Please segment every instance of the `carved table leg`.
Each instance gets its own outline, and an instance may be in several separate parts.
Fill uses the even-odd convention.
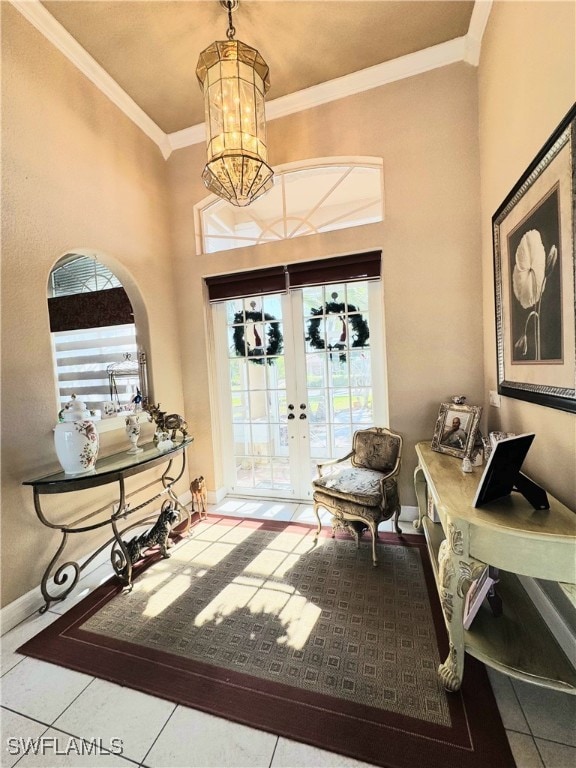
[[[461,687],[463,676],[465,652],[464,639],[464,609],[466,595],[473,581],[479,577],[485,568],[485,564],[468,556],[465,552],[463,532],[450,522],[447,528],[447,537],[440,546],[439,555],[439,595],[449,637],[449,654],[444,663],[439,666],[438,673],[443,686],[450,691],[456,691]]]
[[[440,546],[439,557],[439,596],[446,623],[449,639],[449,652],[445,662],[439,665],[438,674],[442,685],[449,691],[457,691],[461,687],[464,667],[463,600],[458,596],[457,583],[458,579],[457,566],[457,560],[448,540],[444,540]]]
[[[414,473],[414,483],[418,506],[418,519],[413,522],[413,527],[418,531],[422,531],[422,521],[425,515],[426,517],[427,503],[427,485],[425,477],[421,467],[417,466]]]

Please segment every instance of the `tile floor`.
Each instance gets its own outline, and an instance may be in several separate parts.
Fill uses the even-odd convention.
[[[56,768],[127,768],[137,766],[149,768],[290,768],[366,768],[365,764],[181,706],[86,675],[17,654],[15,649],[50,623],[93,588],[109,577],[109,566],[105,564],[85,575],[71,596],[42,615],[35,614],[4,635],[1,644],[1,766]],[[518,768],[574,768],[576,764],[576,697],[530,685],[489,670],[490,677]],[[228,499],[210,510],[234,516],[316,522],[309,505]],[[412,532],[411,523],[404,523],[403,528]]]

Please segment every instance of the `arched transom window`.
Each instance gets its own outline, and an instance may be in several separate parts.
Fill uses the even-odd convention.
[[[198,237],[197,252],[211,253],[378,222],[383,221],[383,185],[381,160],[370,158],[355,162],[339,160],[307,162],[306,166],[291,164],[275,170],[274,188],[249,206],[240,208],[211,196],[195,207]]]

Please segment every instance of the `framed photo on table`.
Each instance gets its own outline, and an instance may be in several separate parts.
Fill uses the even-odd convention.
[[[493,235],[496,317],[498,392],[502,395],[576,413],[575,247],[576,149],[576,104],[555,131],[492,218]]]
[[[441,403],[431,446],[433,450],[460,458],[470,457],[474,445],[482,410],[482,406],[471,406],[449,403]]]

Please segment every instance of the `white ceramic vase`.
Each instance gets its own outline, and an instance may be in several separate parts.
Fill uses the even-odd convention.
[[[131,443],[131,448],[126,452],[130,454],[136,454],[141,452],[144,450],[138,447],[137,445],[140,435],[141,430],[138,414],[131,414],[126,417],[125,421],[126,425],[125,430],[128,437]]]
[[[94,424],[90,419],[90,414],[83,402],[77,400],[74,394],[71,400],[61,411],[61,421],[54,427],[54,441],[57,457],[66,475],[83,474],[93,471],[95,466],[99,447],[99,435]]]

